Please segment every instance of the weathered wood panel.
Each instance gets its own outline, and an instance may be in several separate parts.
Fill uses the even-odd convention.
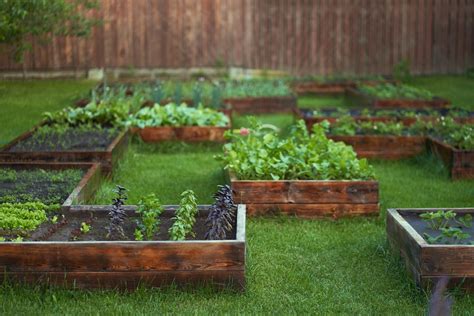
[[[168,0],[101,0],[101,9],[91,15],[104,18],[104,23],[96,28],[88,39],[58,38],[44,47],[34,40],[33,49],[25,58],[25,67],[30,70],[81,70],[99,67],[116,68],[145,68],[156,67],[165,68],[214,66],[218,60],[226,65],[251,68],[281,69],[300,74],[316,73],[320,74],[343,73],[391,73],[393,65],[404,59],[410,59],[413,73],[424,74],[450,72],[459,73],[474,65],[473,24],[474,0],[456,1],[422,0],[401,1],[395,0],[290,0],[268,1],[233,0],[188,0],[184,1]],[[0,71],[22,70],[22,66],[8,58],[8,51],[0,55]]]
[[[474,151],[456,149],[456,148],[433,137],[428,137],[427,142],[430,149],[432,153],[442,160],[444,164],[449,171],[453,179],[474,179]]]
[[[223,100],[223,104],[227,104],[232,106],[232,110],[240,114],[246,114],[253,113],[251,114],[274,113],[294,113],[297,108],[297,98],[292,96],[286,97],[262,97],[240,98],[228,98]]]

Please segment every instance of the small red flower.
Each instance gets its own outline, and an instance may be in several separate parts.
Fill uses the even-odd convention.
[[[250,130],[246,128],[241,128],[240,131],[240,135],[245,136],[246,136],[250,134]]]

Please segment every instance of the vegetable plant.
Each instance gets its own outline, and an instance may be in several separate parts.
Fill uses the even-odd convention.
[[[220,185],[214,196],[215,202],[210,206],[209,213],[206,223],[208,227],[208,231],[206,233],[205,238],[211,240],[221,240],[226,239],[227,235],[232,229],[232,220],[235,219],[237,207],[234,203],[231,188],[227,185]]]
[[[87,222],[82,222],[80,228],[80,230],[83,234],[87,234],[91,229],[91,225],[86,223]]]
[[[136,212],[140,215],[140,219],[137,220],[137,227],[135,231],[135,236],[136,240],[142,240],[145,238],[148,240],[152,240],[155,233],[159,231],[160,220],[159,217],[162,214],[163,210],[161,203],[155,194],[150,194],[141,199],[138,204]]]
[[[112,208],[108,214],[110,223],[109,224],[107,237],[111,239],[114,238],[124,238],[125,236],[123,228],[124,221],[126,217],[125,211],[122,207],[127,199],[127,195],[126,193],[127,189],[119,185],[117,185],[115,190],[116,196],[112,201]]]
[[[427,100],[431,100],[435,97],[431,92],[425,89],[415,87],[404,84],[396,85],[388,83],[383,83],[375,85],[360,85],[359,90],[364,93],[375,97],[381,99],[408,99]]]
[[[29,202],[25,203],[6,203],[0,204],[0,229],[8,231],[21,231],[26,232],[34,230],[40,225],[47,220],[47,215],[48,207],[44,204],[40,202]]]
[[[178,105],[174,103],[171,103],[164,106],[157,104],[152,107],[147,107],[143,108],[134,115],[128,120],[127,125],[142,128],[149,127],[172,126],[219,126],[224,127],[229,124],[229,118],[224,114],[209,108],[206,108],[200,105],[197,107],[190,107],[185,104]]]
[[[182,200],[181,198],[180,204],[173,219],[173,223],[169,230],[170,239],[176,241],[185,240],[187,236],[194,236],[193,227],[195,223],[198,211],[195,193],[191,190],[186,190],[181,194]]]
[[[248,180],[361,180],[374,179],[374,173],[372,168],[365,159],[358,159],[353,149],[341,142],[335,142],[327,138],[325,134],[328,130],[329,124],[325,122],[313,125],[313,132],[309,134],[303,120],[298,121],[292,128],[288,136],[284,138],[279,136],[275,131],[266,129],[255,119],[250,120],[251,126],[244,135],[237,133],[227,132],[226,135],[231,141],[223,147],[224,153],[215,157],[224,163],[225,167],[239,179]]]
[[[426,232],[422,234],[426,241],[431,244],[462,244],[469,243],[467,240],[472,236],[463,229],[472,227],[472,222],[473,218],[471,214],[465,214],[464,216],[460,216],[452,210],[440,210],[435,212],[426,212],[419,215],[422,220],[426,222],[431,230],[440,232],[438,235],[433,236]]]

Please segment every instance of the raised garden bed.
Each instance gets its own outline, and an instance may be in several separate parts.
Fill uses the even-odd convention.
[[[474,245],[466,243],[460,244],[431,244],[426,241],[424,237],[425,232],[431,235],[434,233],[426,222],[419,217],[420,214],[428,212],[436,212],[440,209],[389,209],[387,215],[387,220],[386,227],[388,240],[395,251],[404,259],[407,269],[419,286],[428,287],[432,285],[434,281],[442,277],[449,277],[452,284],[454,285],[461,282],[463,287],[474,291]],[[456,214],[461,215],[469,214],[474,215],[474,208],[466,208],[464,209],[452,209]],[[474,235],[473,227],[463,230],[471,235],[471,242]]]
[[[90,200],[98,189],[102,179],[101,166],[96,163],[47,163],[33,162],[29,163],[11,162],[0,162],[0,171],[2,171],[0,179],[0,201],[5,202],[25,202],[39,200],[46,204],[61,204],[62,209],[67,209],[73,204],[83,204]],[[67,171],[63,173],[60,171]]]
[[[294,113],[297,109],[297,98],[294,96],[276,96],[272,97],[257,97],[235,98],[227,98],[223,100],[223,104],[228,104],[232,106],[232,110],[240,114],[254,114],[277,113]]]
[[[343,217],[368,216],[376,216],[379,212],[379,190],[378,181],[313,180],[239,180],[234,176],[229,174],[231,186],[234,192],[234,200],[238,203],[247,204],[247,214],[251,216],[284,214],[285,215],[292,215],[303,218],[330,218],[337,219]]]
[[[202,126],[169,127],[171,126],[157,127],[148,127],[141,129],[136,129],[136,131],[144,142],[151,143],[166,141],[170,141],[201,142],[207,141],[218,142],[225,142],[224,132],[230,129],[230,124],[226,127]]]
[[[98,162],[102,163],[104,172],[109,173],[126,150],[129,142],[128,132],[124,131],[110,132],[106,130],[88,131],[75,133],[73,129],[69,132],[55,136],[54,134],[45,138],[35,138],[35,133],[42,126],[39,125],[21,135],[0,149],[0,161],[10,162],[19,161],[28,162],[32,161],[49,162]]]
[[[309,129],[315,124],[326,120],[331,123],[335,123],[342,115],[349,115],[357,121],[364,122],[388,122],[395,121],[403,123],[405,126],[409,126],[413,124],[419,119],[426,121],[435,121],[441,116],[455,115],[452,118],[457,122],[463,124],[470,124],[474,123],[474,112],[465,110],[438,109],[428,111],[421,109],[406,110],[396,109],[391,110],[375,109],[365,109],[365,112],[359,109],[350,109],[343,111],[339,108],[324,108],[318,109],[316,115],[314,109],[302,108],[304,109],[299,109],[299,117],[304,120]]]
[[[424,152],[426,147],[425,136],[406,136],[384,135],[328,135],[329,138],[335,141],[341,141],[353,147],[359,157],[364,158],[389,159],[393,160],[407,158],[416,156]]]
[[[434,137],[428,137],[427,140],[428,146],[433,154],[440,158],[448,169],[449,169],[451,177],[454,179],[474,179],[474,151],[470,150],[464,150],[458,149],[445,142],[442,141]]]
[[[431,99],[409,99],[405,98],[393,99],[385,99],[377,98],[368,94],[364,93],[357,88],[347,88],[346,91],[347,96],[353,101],[353,103],[359,106],[363,106],[377,108],[410,108],[414,109],[419,108],[444,108],[449,107],[451,101],[438,97],[434,97]]]
[[[233,233],[225,240],[205,240],[206,222],[209,206],[200,206],[195,227],[196,237],[191,240],[175,241],[164,240],[134,241],[133,232],[135,223],[131,220],[124,228],[126,240],[110,240],[106,239],[107,214],[110,210],[110,206],[84,206],[72,206],[65,214],[65,219],[55,224],[43,224],[32,234],[30,239],[20,243],[10,242],[0,242],[0,266],[4,272],[4,279],[31,284],[45,283],[60,286],[89,289],[94,288],[134,289],[141,284],[157,287],[175,284],[179,286],[198,285],[209,283],[219,288],[230,285],[239,290],[245,290],[245,251],[246,247],[245,230],[245,205],[239,205],[233,224]],[[167,239],[168,228],[171,224],[171,219],[175,214],[176,206],[166,206],[161,216],[160,235]],[[133,219],[136,215],[134,206],[125,207],[126,214]],[[90,232],[82,235],[80,229],[83,222],[89,224]]]

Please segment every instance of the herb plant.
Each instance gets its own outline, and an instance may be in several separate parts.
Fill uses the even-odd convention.
[[[237,207],[234,203],[231,188],[227,185],[220,185],[214,196],[215,202],[210,206],[209,213],[206,223],[208,227],[208,231],[206,233],[205,238],[209,240],[221,240],[226,239],[227,235],[232,229],[232,220],[235,219]]]
[[[185,190],[181,195],[182,199],[181,199],[179,207],[176,212],[175,217],[173,217],[174,222],[173,223],[169,230],[170,239],[176,241],[185,240],[188,235],[194,236],[193,229],[198,211],[195,193],[191,190]]]
[[[137,227],[135,232],[135,236],[136,240],[142,240],[145,238],[148,240],[152,240],[155,233],[159,231],[160,220],[159,217],[163,212],[163,208],[159,200],[154,193],[146,196],[139,201],[136,213],[140,214],[140,218],[137,222]]]
[[[125,211],[122,207],[127,199],[127,195],[126,193],[127,189],[119,185],[117,185],[114,191],[116,193],[116,197],[113,199],[112,208],[108,214],[110,223],[109,224],[107,237],[112,239],[119,238],[125,238],[123,227],[124,221],[126,217]]]
[[[302,119],[294,126],[287,137],[281,139],[275,131],[268,131],[260,123],[253,119],[247,136],[228,132],[227,137],[232,141],[224,146],[224,154],[215,157],[225,164],[225,168],[235,175],[238,179],[249,180],[361,180],[374,179],[374,173],[372,168],[365,159],[358,159],[353,149],[341,142],[335,142],[327,138],[325,134],[330,125],[325,122],[313,125],[313,133],[309,134]]]

